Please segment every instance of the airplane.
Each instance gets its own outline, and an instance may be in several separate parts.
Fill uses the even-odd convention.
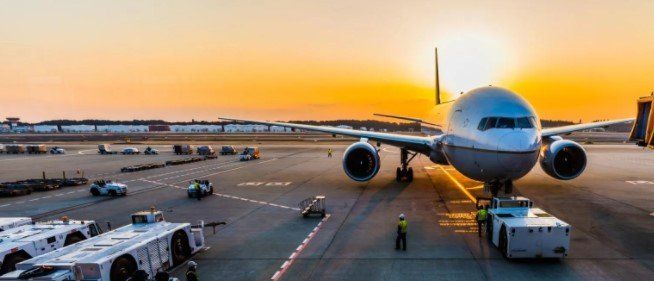
[[[408,166],[417,154],[427,155],[433,163],[451,166],[466,177],[484,183],[484,187],[496,196],[502,188],[505,194],[512,194],[514,181],[523,177],[539,162],[543,170],[551,177],[561,180],[571,180],[582,174],[586,167],[587,161],[586,151],[579,143],[559,137],[573,132],[633,121],[636,118],[631,118],[571,125],[551,128],[542,128],[537,113],[528,101],[519,95],[507,89],[493,86],[486,86],[471,90],[452,101],[443,125],[438,126],[439,133],[429,136],[420,136],[389,133],[281,122],[275,122],[228,118],[219,118],[226,121],[286,127],[303,130],[355,137],[360,139],[345,150],[342,162],[344,173],[354,181],[364,182],[372,179],[380,169],[379,147],[384,143],[400,148],[400,165],[396,170],[396,179],[399,183],[404,180],[409,182],[413,180],[413,168]],[[436,106],[446,104],[441,102],[438,72],[438,54],[435,48],[436,76]],[[437,125],[415,118],[383,114],[376,115],[406,120],[431,125]],[[376,141],[377,149],[369,142]]]

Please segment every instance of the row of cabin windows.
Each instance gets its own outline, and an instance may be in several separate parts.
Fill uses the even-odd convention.
[[[505,117],[486,117],[482,118],[478,126],[478,130],[483,131],[494,128],[504,129],[508,129],[521,128],[521,129],[528,128],[533,128],[537,126],[535,118],[533,117],[507,118]]]

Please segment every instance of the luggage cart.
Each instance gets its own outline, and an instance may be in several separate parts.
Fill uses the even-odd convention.
[[[325,205],[325,195],[319,195],[317,196],[311,197],[304,200],[299,204],[300,209],[303,217],[307,217],[312,214],[320,214],[322,218],[326,216]]]

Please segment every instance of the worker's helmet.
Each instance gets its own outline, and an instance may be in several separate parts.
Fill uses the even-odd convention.
[[[399,216],[399,220],[400,219],[404,220],[405,219],[405,215],[404,214],[400,214]]]
[[[197,267],[197,263],[193,261],[189,261],[188,263],[188,267],[191,268],[195,268]]]

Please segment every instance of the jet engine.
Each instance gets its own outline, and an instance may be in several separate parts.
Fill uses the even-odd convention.
[[[570,180],[579,176],[585,169],[587,161],[586,153],[582,146],[575,142],[568,140],[564,140],[557,138],[551,142],[545,143],[540,153],[540,164],[543,170],[549,175],[557,179],[564,180]]]
[[[367,142],[357,142],[348,147],[344,153],[343,160],[343,168],[348,177],[356,181],[367,181],[371,179],[376,175],[380,168],[380,158],[377,149]]]

